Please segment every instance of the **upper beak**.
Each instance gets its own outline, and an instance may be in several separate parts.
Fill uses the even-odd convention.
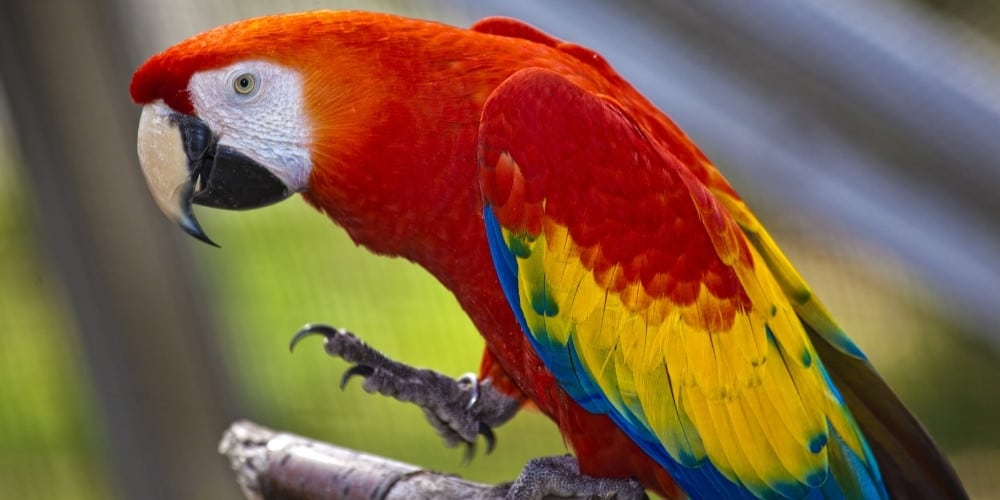
[[[202,230],[192,210],[192,203],[218,208],[233,209],[248,209],[267,205],[286,199],[293,192],[284,183],[262,165],[231,147],[218,144],[218,139],[206,123],[194,116],[177,113],[163,104],[153,103],[144,106],[140,119],[138,134],[138,154],[141,166],[151,193],[162,212],[189,234],[206,243],[216,246]]]

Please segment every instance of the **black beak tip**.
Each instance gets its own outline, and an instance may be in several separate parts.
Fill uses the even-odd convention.
[[[179,223],[180,227],[188,234],[201,241],[216,248],[221,248],[221,246],[212,241],[204,232],[197,221],[193,216],[185,216]]]

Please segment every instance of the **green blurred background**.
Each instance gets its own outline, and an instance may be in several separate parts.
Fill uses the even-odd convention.
[[[349,328],[392,357],[454,375],[477,370],[482,342],[451,296],[419,268],[407,262],[371,256],[297,197],[269,209],[243,213],[201,210],[198,217],[221,251],[185,238],[157,214],[142,185],[132,147],[137,110],[127,99],[128,74],[142,59],[180,39],[217,24],[257,14],[325,6],[366,7],[463,24],[490,11],[492,4],[430,3],[157,1],[15,2],[0,9],[3,62],[0,115],[0,499],[239,498],[224,461],[215,451],[218,437],[232,418],[248,418],[269,426],[488,482],[513,479],[527,458],[567,451],[552,423],[530,411],[498,430],[498,450],[462,466],[460,450],[444,448],[416,408],[363,393],[356,382],[341,392],[336,385],[346,365],[324,356],[319,342],[306,342],[292,355],[286,348],[291,334],[305,322],[325,322]],[[970,307],[895,245],[820,210],[796,210],[774,199],[783,195],[749,171],[737,170],[733,180],[833,312],[946,450],[975,498],[1000,498],[1000,360],[993,311],[970,321]],[[937,1],[896,3],[897,7],[947,27],[949,50],[993,68],[1000,6],[994,2]],[[554,23],[552,15],[585,16],[578,4],[556,3],[539,9],[539,24]],[[741,157],[691,132],[725,171]],[[586,45],[598,45],[619,34],[610,32],[583,34],[555,33]],[[985,220],[995,222],[994,201],[977,200],[987,207]],[[620,16],[641,15],[644,4],[636,3]],[[996,157],[975,160],[998,169]],[[952,195],[949,204],[977,203]],[[822,124],[826,118],[819,112],[808,119]],[[979,297],[996,297],[995,290],[982,290]],[[685,77],[670,73],[675,86]]]

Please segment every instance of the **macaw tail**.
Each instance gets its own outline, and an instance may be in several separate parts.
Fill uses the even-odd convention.
[[[807,322],[803,321],[814,346],[825,365],[830,376],[863,432],[880,468],[882,479],[891,498],[898,499],[924,498],[947,499],[964,499],[968,497],[955,471],[926,431],[876,372],[868,361],[843,350],[828,336],[820,333]]]

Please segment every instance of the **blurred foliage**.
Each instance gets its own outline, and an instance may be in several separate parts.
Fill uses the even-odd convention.
[[[108,497],[107,471],[100,457],[99,418],[73,331],[74,323],[63,297],[60,280],[47,266],[34,229],[37,221],[30,207],[29,191],[0,143],[0,312],[0,499],[48,498],[100,499]]]

